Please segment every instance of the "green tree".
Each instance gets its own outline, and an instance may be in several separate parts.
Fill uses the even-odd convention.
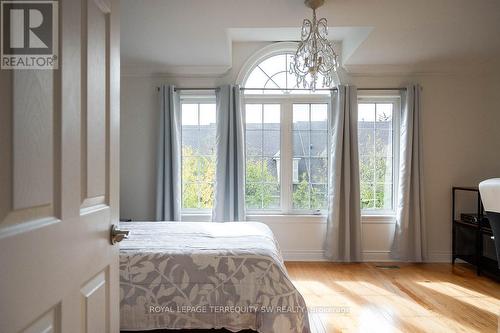
[[[361,209],[382,209],[386,207],[386,201],[391,199],[392,193],[391,191],[385,191],[384,183],[387,183],[387,160],[386,156],[388,147],[379,136],[374,137],[375,145],[375,154],[371,156],[365,156],[360,159],[360,176],[361,180],[360,184],[361,204]],[[364,139],[364,142],[373,142],[373,133],[368,133]],[[389,117],[385,115],[379,116],[380,121],[386,121]]]
[[[247,207],[256,208],[269,208],[272,204],[276,202],[276,193],[279,193],[278,180],[265,165],[263,168],[263,162],[260,160],[246,160],[246,179],[245,198]]]
[[[320,194],[320,193],[315,187],[311,186],[307,180],[307,174],[304,172],[300,178],[300,182],[298,184],[294,189],[293,196],[293,200],[294,208],[301,209],[323,209],[325,204],[323,195]]]
[[[211,208],[213,204],[214,194],[214,189],[213,187],[215,171],[215,161],[213,157],[199,156],[193,156],[193,149],[189,147],[183,147],[182,152],[182,179],[183,183],[182,196],[182,202],[183,208]]]

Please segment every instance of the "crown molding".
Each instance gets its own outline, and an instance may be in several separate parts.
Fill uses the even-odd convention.
[[[178,78],[217,78],[222,77],[227,74],[231,67],[230,65],[218,66],[159,66],[144,64],[122,64],[121,69],[121,76],[130,77],[148,77],[171,78],[173,77]]]
[[[400,76],[406,77],[411,76],[420,76],[465,75],[479,75],[490,74],[497,68],[497,64],[493,62],[485,62],[481,63],[470,64],[450,63],[439,63],[424,65],[416,65],[412,64],[408,65],[399,65],[377,64],[364,65],[352,64],[354,65],[345,64],[343,67],[346,73],[351,77],[357,77]]]

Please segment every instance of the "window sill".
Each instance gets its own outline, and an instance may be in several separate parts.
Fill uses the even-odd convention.
[[[361,223],[366,224],[396,224],[396,219],[395,215],[391,214],[363,214],[362,212],[361,219]]]
[[[303,214],[301,215],[297,214],[293,215],[277,214],[248,214],[247,217],[247,221],[253,221],[267,223],[301,223],[322,224],[326,224],[327,219],[326,215],[309,215]]]
[[[247,221],[261,222],[266,223],[303,223],[322,224],[326,224],[327,220],[327,215],[292,214],[288,215],[284,214],[254,214],[247,214]],[[361,218],[361,223],[366,224],[396,224],[396,216],[387,214],[383,215],[365,214],[362,213]],[[181,215],[183,221],[194,222],[207,222],[211,221],[211,214],[201,213],[185,213]]]
[[[181,215],[181,219],[182,221],[191,222],[210,222],[211,220],[211,214],[203,213],[182,213]]]

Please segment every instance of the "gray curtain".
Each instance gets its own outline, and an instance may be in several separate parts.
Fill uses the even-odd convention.
[[[402,93],[401,131],[400,140],[400,159],[398,198],[396,229],[392,252],[392,256],[397,259],[406,261],[419,262],[423,261],[426,253],[426,244],[424,224],[424,205],[422,147],[420,86],[413,84],[408,86],[406,92]]]
[[[156,220],[161,221],[179,221],[181,218],[181,128],[180,99],[173,86],[162,85],[160,89],[160,100],[159,131],[157,156],[156,195]]]
[[[240,101],[240,86],[235,86],[225,85],[220,88],[217,93],[217,124],[216,147],[217,154],[216,163],[215,186],[215,196],[212,214],[212,221],[222,222],[229,221],[241,221],[245,219],[244,203],[245,165],[244,122]]]
[[[359,169],[357,118],[357,88],[352,86],[339,86],[337,93],[332,94],[331,120],[331,159],[329,169],[329,204],[327,220],[327,228],[325,252],[326,257],[333,261],[348,262],[361,260],[361,237]]]

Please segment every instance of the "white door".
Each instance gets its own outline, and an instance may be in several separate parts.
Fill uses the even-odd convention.
[[[111,245],[109,239],[111,224],[118,224],[119,164],[119,2],[114,0],[59,0],[59,17],[59,70],[0,70],[0,332],[93,332],[119,332],[119,294],[118,245]]]

